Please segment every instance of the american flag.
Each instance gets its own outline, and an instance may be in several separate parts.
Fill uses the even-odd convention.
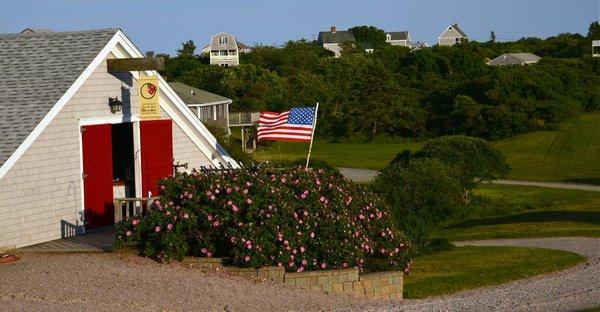
[[[281,113],[267,112],[261,112],[260,115],[258,131],[257,132],[258,140],[279,140],[305,142],[309,142],[312,137],[315,114],[316,107],[306,107],[302,108],[293,108],[289,111]]]

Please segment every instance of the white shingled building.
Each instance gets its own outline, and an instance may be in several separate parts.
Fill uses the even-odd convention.
[[[0,35],[0,179],[0,250],[16,248],[52,240],[91,229],[112,225],[116,215],[112,200],[116,197],[144,197],[157,192],[156,180],[174,173],[174,164],[187,164],[188,168],[221,166],[237,168],[237,164],[219,144],[213,136],[173,90],[154,70],[111,70],[114,59],[130,59],[134,61],[145,56],[121,30],[113,29],[71,32],[38,31],[29,28],[25,33]],[[140,91],[147,83],[139,85],[139,79],[157,74],[158,102],[155,111],[158,115],[152,118],[140,114]]]

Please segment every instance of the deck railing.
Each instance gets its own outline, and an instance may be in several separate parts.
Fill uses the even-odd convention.
[[[138,216],[142,216],[148,213],[150,210],[151,205],[153,201],[160,197],[152,197],[148,198],[114,198],[115,216],[115,224],[123,220]]]
[[[259,113],[257,112],[230,112],[229,115],[229,125],[232,126],[251,126],[257,123],[258,123],[259,117]]]

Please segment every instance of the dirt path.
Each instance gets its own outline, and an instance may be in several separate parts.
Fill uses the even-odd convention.
[[[421,300],[409,300],[393,304],[385,309],[389,311],[571,311],[600,306],[600,238],[540,238],[474,241],[457,243],[457,245],[496,246],[514,246],[547,248],[575,252],[588,257],[588,263],[566,270],[542,276],[525,279],[501,285],[475,289],[453,295]]]
[[[514,185],[533,186],[542,187],[564,189],[570,189],[592,191],[600,191],[600,185],[580,184],[553,182],[520,181],[518,180],[498,180],[491,182],[495,184]],[[344,176],[356,182],[368,182],[377,176],[378,172],[377,170],[354,168],[338,168]]]

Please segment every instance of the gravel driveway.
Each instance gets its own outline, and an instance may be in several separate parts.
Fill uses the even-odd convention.
[[[176,263],[165,265],[132,255],[115,253],[99,254],[49,254],[25,253],[21,261],[0,265],[0,310],[5,311],[158,311],[162,310],[243,311],[314,311],[318,310],[405,311],[567,311],[600,305],[600,238],[542,238],[537,239],[501,240],[461,243],[474,245],[523,246],[551,248],[576,252],[588,256],[590,260],[586,264],[560,272],[501,285],[477,289],[448,296],[422,300],[378,301],[354,298],[343,295],[329,295],[279,284],[264,282],[254,283],[247,279],[221,272],[207,272]]]
[[[542,276],[525,279],[497,286],[486,287],[459,293],[454,295],[422,300],[413,300],[391,305],[387,310],[394,311],[571,311],[600,306],[600,238],[534,238],[532,239],[518,239],[475,241],[457,243],[457,245],[538,247],[570,251],[587,256],[589,260],[585,264],[566,270]]]

